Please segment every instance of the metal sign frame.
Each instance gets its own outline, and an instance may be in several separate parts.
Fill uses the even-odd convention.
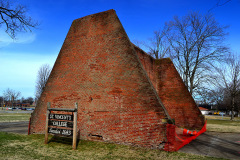
[[[56,135],[67,136],[67,137],[72,136],[73,138],[72,148],[75,149],[76,149],[77,139],[77,113],[78,105],[79,104],[75,103],[75,108],[73,109],[55,108],[50,108],[50,102],[48,102],[47,105],[46,121],[45,134],[45,144],[49,143],[48,142],[48,134],[52,134]],[[51,114],[51,111],[57,111],[68,112],[72,112],[73,114],[73,121],[72,123],[72,119],[69,117],[72,117],[72,115],[66,114]],[[59,122],[61,124],[65,126],[52,125],[54,122],[57,123]],[[65,129],[59,128],[57,127],[63,127],[67,129]],[[53,132],[49,133],[49,130],[52,130]],[[71,129],[73,128],[72,133],[71,134]],[[70,124],[73,123],[73,127]],[[54,131],[56,133],[53,133]],[[55,118],[58,117],[60,118]],[[50,125],[51,127],[48,126]],[[59,116],[56,116],[57,115]],[[61,121],[62,120],[64,121]],[[67,127],[68,126],[70,127]],[[62,134],[63,133],[65,134]]]

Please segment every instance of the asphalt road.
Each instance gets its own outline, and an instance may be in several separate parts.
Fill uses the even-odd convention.
[[[205,132],[187,145],[180,149],[178,152],[190,153],[193,154],[204,155],[214,157],[225,158],[227,159],[240,160],[240,133],[229,133],[209,132]],[[8,122],[0,123],[0,131],[7,132],[17,133],[22,134],[27,134],[28,132],[28,121],[24,122]]]
[[[0,131],[3,132],[8,132],[22,134],[28,134],[28,126],[29,122],[27,121],[23,121],[25,122],[4,122],[0,123]]]
[[[1,110],[0,108],[0,113],[32,113],[33,111],[34,110],[27,111],[29,110]]]
[[[236,160],[240,160],[240,133],[229,133],[209,132],[205,132],[187,145],[180,149],[179,152],[191,153],[193,154],[204,155],[214,157],[230,159]]]

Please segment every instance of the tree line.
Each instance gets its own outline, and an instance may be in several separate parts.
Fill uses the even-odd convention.
[[[11,107],[15,105],[13,104],[20,103],[29,103],[31,106],[35,100],[33,97],[26,97],[28,98],[21,97],[21,92],[13,90],[14,89],[7,88],[7,89],[3,91],[3,96],[0,96],[0,106],[3,107],[11,106]]]

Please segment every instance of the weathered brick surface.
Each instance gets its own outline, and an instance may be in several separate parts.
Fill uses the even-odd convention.
[[[47,104],[47,102],[51,102],[51,107],[55,107],[74,108],[74,103],[78,101],[78,127],[81,139],[95,139],[94,135],[102,136],[102,140],[106,141],[147,146],[157,147],[161,142],[166,141],[166,124],[162,124],[162,119],[167,118],[167,113],[163,108],[156,91],[151,82],[152,77],[148,78],[146,71],[144,70],[135,50],[123,28],[114,10],[104,12],[88,16],[75,20],[72,24],[51,73],[48,81],[35,110],[32,116],[31,129],[31,133],[44,133]]]
[[[176,125],[176,126],[181,127],[192,129],[200,129],[204,126],[205,120],[197,106],[194,100],[190,94],[187,88],[183,82],[181,78],[170,58],[166,58],[164,59],[156,60],[155,63],[157,66],[156,73],[157,71],[157,86],[158,94],[160,98],[167,110],[172,119],[175,119]]]
[[[134,45],[134,48],[140,60],[142,65],[151,81],[156,91],[158,92],[158,90],[156,90],[157,86],[157,65],[155,63],[155,59],[149,55],[147,54],[142,50],[138,47]]]
[[[197,106],[194,100],[190,94],[187,88],[183,82],[172,61],[168,58],[157,60],[148,55],[143,51],[139,48],[135,46],[135,49],[142,64],[151,81],[168,113],[172,119],[175,119],[176,125],[179,127],[183,127],[191,129],[200,129],[203,127],[205,120]]]

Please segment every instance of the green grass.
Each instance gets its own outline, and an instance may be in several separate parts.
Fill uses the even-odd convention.
[[[239,126],[240,125],[240,121],[237,121],[223,120],[209,119],[207,120],[208,124],[213,124],[224,125]]]
[[[29,119],[31,115],[30,113],[0,113],[0,122],[12,122],[25,121],[29,121]]]
[[[214,115],[205,115],[205,118],[208,119],[212,119],[225,120],[229,120],[232,118],[230,116],[226,116]],[[240,121],[240,117],[234,117],[234,121]]]
[[[32,159],[46,159],[51,160],[62,159],[60,160],[69,159],[131,159],[133,160],[138,159],[142,160],[149,159],[154,159],[173,160],[177,159],[181,160],[186,159],[198,159],[202,160],[209,159],[213,160],[219,158],[215,158],[203,156],[174,152],[172,153],[158,150],[150,149],[139,148],[130,146],[114,144],[111,143],[97,142],[81,140],[78,145],[77,150],[72,150],[71,139],[55,137],[49,136],[49,142],[46,146],[44,143],[44,135],[29,135],[31,136],[24,135],[12,134],[8,133],[0,132],[0,159],[9,159],[7,160],[15,159],[19,160]]]
[[[207,119],[207,131],[224,132],[240,133],[240,121],[236,121],[224,120],[211,119]]]

